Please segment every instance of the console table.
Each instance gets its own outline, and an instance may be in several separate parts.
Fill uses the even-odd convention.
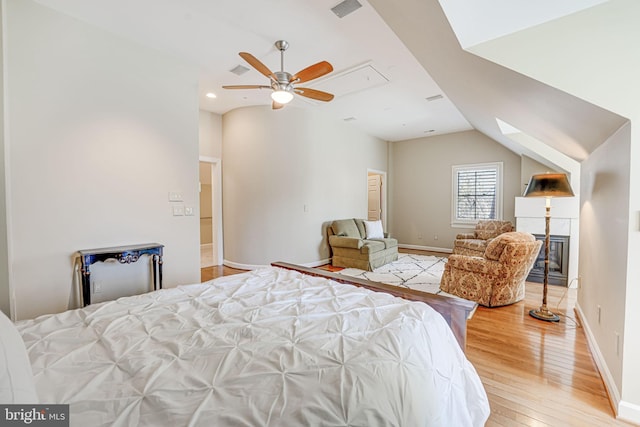
[[[81,262],[82,290],[82,298],[84,307],[91,304],[91,295],[90,282],[91,272],[90,268],[93,263],[105,261],[109,259],[114,259],[123,264],[130,264],[136,262],[143,255],[149,255],[152,263],[152,278],[154,290],[162,289],[162,258],[164,245],[155,243],[143,244],[93,249],[78,250],[78,252]]]

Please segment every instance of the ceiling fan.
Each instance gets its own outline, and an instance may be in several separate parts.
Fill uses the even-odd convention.
[[[273,109],[279,109],[291,101],[296,94],[313,99],[326,102],[331,101],[335,95],[326,92],[309,88],[297,87],[296,84],[307,82],[325,75],[333,71],[332,65],[326,61],[321,61],[302,70],[293,75],[284,71],[284,52],[289,46],[288,42],[281,40],[275,42],[276,48],[280,51],[281,59],[281,70],[273,72],[266,66],[251,54],[246,52],[240,52],[239,55],[255,69],[270,79],[270,85],[235,85],[221,86],[226,89],[272,89],[271,97]]]

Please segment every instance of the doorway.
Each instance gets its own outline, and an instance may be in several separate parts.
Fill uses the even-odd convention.
[[[386,172],[372,170],[368,170],[367,175],[367,195],[368,206],[367,213],[367,217],[369,221],[382,220],[383,228],[386,229]]]
[[[220,160],[216,158],[200,157],[199,166],[199,184],[200,240],[201,268],[222,265],[223,254],[222,253],[222,229],[221,206],[221,185]]]

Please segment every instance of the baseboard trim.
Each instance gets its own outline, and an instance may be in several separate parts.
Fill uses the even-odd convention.
[[[600,350],[594,335],[578,302],[575,303],[574,311],[578,319],[584,330],[588,345],[604,384],[611,405],[617,418],[635,423],[640,423],[640,406],[630,404],[621,400],[620,394],[616,386],[615,382],[603,356]]]
[[[640,425],[640,405],[638,405],[623,401],[620,401],[618,413],[618,419],[629,422],[635,424]]]
[[[448,253],[453,253],[452,249],[446,248],[435,247],[427,246],[416,245],[402,244],[398,244],[398,248],[420,250],[437,252]]]
[[[237,263],[226,259],[223,261],[223,265],[232,268],[243,270],[253,270],[269,266],[269,264],[265,265],[258,265]],[[312,268],[331,263],[331,258],[327,258],[329,259],[325,259],[303,264],[296,264],[306,267]]]

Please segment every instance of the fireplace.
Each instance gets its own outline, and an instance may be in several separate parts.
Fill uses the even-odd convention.
[[[569,250],[569,236],[564,236],[550,235],[549,267],[548,284],[553,285],[567,286],[568,278]],[[528,281],[542,283],[544,278],[544,265],[545,251],[544,244],[545,236],[541,234],[534,234],[537,240],[541,240],[543,244],[532,269],[526,280]]]

